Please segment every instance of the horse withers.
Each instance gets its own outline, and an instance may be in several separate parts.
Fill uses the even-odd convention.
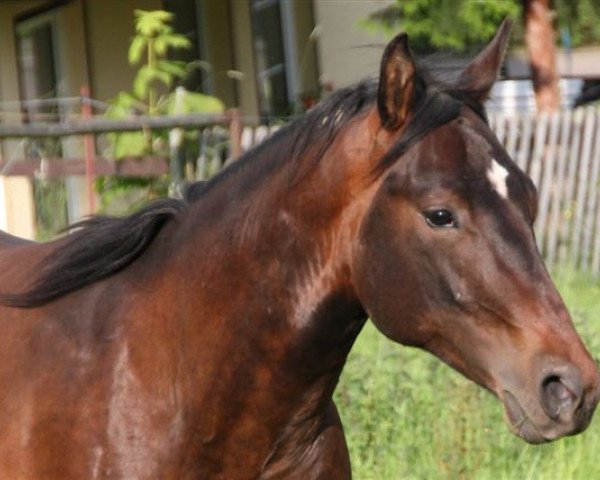
[[[489,129],[481,103],[496,80],[510,29],[506,21],[494,39],[451,84],[437,81],[413,61],[404,34],[395,38],[384,51],[379,81],[341,90],[284,128],[205,185],[193,185],[186,200],[161,200],[126,218],[94,217],[76,226],[71,234],[45,245],[23,242],[5,235],[0,238],[0,331],[0,478],[196,478],[200,479],[301,478],[343,479],[351,476],[348,452],[332,395],[348,353],[368,316],[390,339],[427,350],[501,398],[511,430],[532,444],[581,432],[589,423],[599,397],[599,371],[572,326],[571,319],[540,258],[531,228],[536,214],[536,191],[530,179],[515,165]]]

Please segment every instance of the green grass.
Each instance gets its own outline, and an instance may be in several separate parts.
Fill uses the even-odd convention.
[[[343,421],[351,455],[354,479],[363,480],[430,479],[583,479],[600,478],[600,413],[584,434],[539,446],[530,446],[510,433],[504,421],[500,402],[494,397],[468,381],[435,358],[419,350],[402,347],[387,340],[369,323],[361,334],[350,356],[335,397]],[[600,357],[600,283],[585,275],[562,271],[554,275],[559,289],[573,316],[578,330],[596,359]]]

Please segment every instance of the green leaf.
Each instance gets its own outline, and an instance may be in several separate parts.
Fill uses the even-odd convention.
[[[134,94],[141,99],[146,99],[152,87],[152,83],[156,81],[163,84],[167,87],[171,86],[173,82],[173,76],[167,72],[159,70],[158,68],[152,68],[146,65],[140,68],[134,79],[134,86],[133,84]]]
[[[127,156],[140,156],[146,153],[147,145],[147,141],[145,135],[141,132],[124,132],[114,135],[113,142],[114,140],[114,146],[113,153],[116,159],[121,159]]]
[[[167,111],[169,115],[181,114],[198,113],[216,114],[224,112],[225,108],[223,103],[216,97],[193,92],[185,91],[185,95],[182,103],[179,107],[176,105],[175,94],[168,95],[167,104]]]
[[[166,43],[170,48],[181,49],[190,49],[192,46],[192,44],[188,38],[183,35],[177,34],[166,36],[164,38]]]
[[[166,72],[158,70],[155,73],[155,79],[160,82],[164,84],[168,89],[172,86],[174,79],[172,75],[167,72]]]
[[[160,57],[165,57],[167,53],[168,47],[168,46],[166,42],[162,36],[159,36],[154,40],[153,45],[155,51],[157,56]]]
[[[137,32],[146,37],[154,37],[164,30],[166,23],[171,22],[174,15],[168,12],[159,10],[155,11],[151,11],[135,10],[135,28]]]
[[[164,24],[169,23],[173,20],[174,16],[171,12],[166,11],[162,10],[154,10],[152,11],[145,11],[145,15],[146,14],[150,17],[151,17]]]
[[[109,118],[123,118],[131,115],[132,111],[139,111],[144,112],[146,109],[146,105],[133,95],[131,93],[122,91],[115,98],[110,101],[111,107],[106,112],[106,116]]]
[[[157,68],[162,71],[166,72],[175,77],[180,78],[184,77],[187,73],[186,64],[185,62],[177,61],[162,60],[157,62]]]
[[[128,57],[128,61],[130,65],[134,65],[140,62],[142,58],[145,49],[147,45],[147,41],[144,37],[140,36],[135,36],[132,41],[129,48]]]
[[[147,66],[142,66],[139,70],[134,78],[133,89],[135,96],[141,99],[145,99],[148,94],[152,77],[152,73],[151,69]]]
[[[190,49],[192,45],[191,43],[185,36],[177,34],[161,34],[154,39],[154,44],[157,54],[161,56],[165,56],[169,48],[178,49]]]

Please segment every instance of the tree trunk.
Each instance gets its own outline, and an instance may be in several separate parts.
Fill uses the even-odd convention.
[[[525,30],[525,41],[529,53],[536,103],[538,111],[553,111],[558,109],[560,105],[560,95],[556,62],[555,34],[552,22],[552,14],[549,6],[550,0],[523,0],[523,6]]]

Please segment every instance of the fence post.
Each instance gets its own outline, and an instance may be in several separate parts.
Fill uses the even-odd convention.
[[[229,113],[230,117],[229,134],[230,132],[230,148],[231,160],[237,160],[241,156],[242,152],[241,138],[242,134],[241,118],[240,111],[236,109],[232,109]]]
[[[86,134],[84,137],[84,151],[87,192],[88,214],[92,215],[96,211],[94,187],[95,171],[94,156],[95,158],[95,138],[93,134]],[[92,118],[93,114],[90,99],[90,90],[88,86],[82,86],[80,90],[81,100],[81,112],[83,120],[88,120]]]
[[[174,128],[169,131],[170,161],[170,173],[169,196],[175,198],[183,198],[184,174],[184,156],[181,149],[184,135],[183,129],[179,128]],[[175,97],[174,114],[180,114],[183,110],[186,91],[183,87],[178,87],[175,91]]]

